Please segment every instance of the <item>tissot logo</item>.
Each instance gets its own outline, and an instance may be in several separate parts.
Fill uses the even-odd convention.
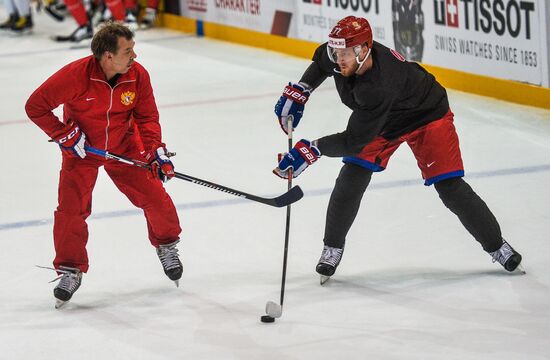
[[[377,14],[379,14],[379,0],[302,0],[304,3],[308,3],[320,5],[325,5],[328,7],[332,7],[347,10],[369,12],[373,10]]]
[[[531,38],[531,27],[535,16],[535,2],[526,0],[434,0],[434,15],[435,23],[439,25],[445,25],[449,27],[463,28],[469,30],[481,31],[485,33],[494,33],[501,36],[507,33],[511,36],[515,38],[523,34],[526,40]]]

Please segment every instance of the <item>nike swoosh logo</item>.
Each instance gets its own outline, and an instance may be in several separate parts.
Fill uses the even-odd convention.
[[[90,101],[96,99],[94,98],[86,98],[86,101]]]
[[[434,162],[427,164],[427,166],[428,168],[432,166],[435,162],[434,160]]]

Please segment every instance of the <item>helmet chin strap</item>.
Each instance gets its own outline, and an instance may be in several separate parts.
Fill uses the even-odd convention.
[[[356,61],[359,65],[356,71],[355,70],[356,75],[357,73],[361,68],[370,55],[371,51],[371,48],[369,48],[368,52],[364,58],[363,60],[359,60],[359,55],[357,55],[355,59]]]

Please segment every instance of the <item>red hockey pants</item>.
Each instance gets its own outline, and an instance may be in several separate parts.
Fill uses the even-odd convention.
[[[54,267],[65,266],[77,268],[84,272],[88,270],[88,258],[86,248],[88,237],[88,230],[86,220],[91,213],[92,205],[92,194],[98,174],[99,167],[104,166],[106,172],[120,191],[137,207],[143,210],[147,222],[149,239],[152,245],[156,247],[162,244],[168,244],[178,240],[181,230],[177,213],[174,204],[159,180],[153,178],[149,171],[136,167],[111,160],[106,160],[92,154],[88,154],[85,159],[72,158],[64,155],[59,183],[58,207],[54,215],[54,243],[56,255],[54,261]],[[116,152],[135,159],[141,159],[137,146],[129,144],[123,152]]]

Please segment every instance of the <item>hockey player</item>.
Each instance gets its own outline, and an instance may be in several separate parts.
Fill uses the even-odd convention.
[[[485,250],[508,271],[515,271],[523,258],[502,237],[499,224],[485,203],[462,178],[464,174],[458,138],[453,123],[453,114],[449,107],[446,91],[426,70],[416,63],[407,61],[398,53],[373,40],[371,28],[366,19],[349,16],[339,21],[330,33],[328,42],[318,47],[309,66],[298,83],[288,85],[274,108],[282,129],[287,132],[287,117],[293,116],[293,127],[298,125],[309,96],[327,77],[333,76],[341,101],[353,111],[344,132],[329,135],[313,141],[301,140],[280,161],[273,173],[286,179],[291,168],[294,178],[321,156],[342,157],[344,163],[331,195],[327,212],[323,251],[316,269],[323,282],[334,273],[342,257],[346,236],[357,214],[361,200],[373,173],[383,171],[395,150],[404,142],[408,144],[416,158],[426,186],[433,185],[446,207],[450,209]]]
[[[93,34],[93,28],[87,12],[82,1],[83,0],[64,0],[66,5],[67,9],[77,23],[77,27],[71,34],[67,35],[59,35],[51,37],[53,40],[59,42],[70,42],[77,43],[84,40],[92,38]]]
[[[77,43],[87,39],[91,39],[93,36],[93,25],[89,15],[85,8],[82,0],[64,0],[68,10],[79,26],[70,34],[65,36],[62,35],[54,36],[52,40],[59,42],[72,42]],[[113,20],[121,22],[124,22],[126,18],[126,13],[123,1],[121,0],[105,0],[105,4],[111,14]]]
[[[124,25],[117,23],[108,23],[95,34],[91,44],[92,55],[70,63],[51,76],[31,95],[26,104],[26,111],[30,119],[58,144],[63,153],[59,184],[59,203],[54,215],[54,242],[56,254],[53,264],[61,278],[53,293],[59,306],[69,300],[81,284],[82,274],[87,272],[89,266],[86,248],[88,233],[86,221],[91,212],[92,194],[99,168],[103,166],[106,172],[118,188],[136,206],[143,209],[147,224],[149,240],[155,248],[166,275],[177,284],[182,274],[182,265],[179,259],[177,245],[181,230],[177,213],[173,203],[162,184],[174,177],[174,166],[168,157],[165,145],[162,141],[158,113],[148,72],[135,59],[133,33]],[[88,154],[85,149],[85,144],[149,162],[152,172]],[[62,123],[51,111],[60,105],[64,105]]]

